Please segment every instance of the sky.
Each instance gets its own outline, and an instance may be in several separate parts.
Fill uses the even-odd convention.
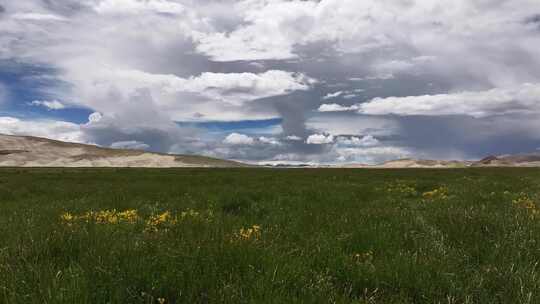
[[[483,156],[535,152],[540,148],[540,2],[535,0],[100,0],[0,0],[0,134],[30,135],[117,148],[129,148],[170,153],[202,155],[264,164],[295,163],[331,164],[348,163],[376,163],[399,158],[448,159],[479,159]]]

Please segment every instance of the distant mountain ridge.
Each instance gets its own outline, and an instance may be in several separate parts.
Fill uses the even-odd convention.
[[[532,153],[528,154],[505,155],[499,156],[489,156],[473,164],[473,166],[506,166],[529,167],[540,167],[540,153]]]
[[[207,157],[188,155],[177,155],[147,152],[141,150],[115,149],[83,144],[66,142],[37,137],[4,135],[0,134],[0,167],[138,167],[161,168],[188,167],[242,167],[248,165],[238,162]]]
[[[478,161],[468,161],[452,160],[448,161],[442,160],[406,159],[391,160],[377,165],[353,164],[345,165],[341,167],[356,168],[455,168],[478,167],[540,167],[540,153],[531,153],[529,154],[503,155],[499,156],[490,155]]]

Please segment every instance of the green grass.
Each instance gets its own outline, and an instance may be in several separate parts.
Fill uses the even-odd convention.
[[[190,303],[540,303],[540,214],[535,210],[540,196],[540,169],[479,169],[441,170],[365,170],[313,169],[299,170],[243,169],[179,169],[175,170],[99,169],[1,169],[0,174],[0,303]],[[87,211],[136,209],[140,218],[133,223],[104,224],[81,220],[67,223],[59,217],[67,212],[79,217]],[[154,230],[148,228],[148,219],[167,211],[179,218],[176,222],[165,222]],[[242,238],[240,231],[260,224],[261,230]]]

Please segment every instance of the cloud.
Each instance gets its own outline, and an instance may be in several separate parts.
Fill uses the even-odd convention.
[[[358,110],[358,105],[346,106],[344,106],[334,103],[330,104],[322,104],[318,109],[319,112],[334,112],[353,111]]]
[[[385,73],[387,74],[382,74],[370,75],[363,77],[352,77],[347,80],[354,81],[366,81],[381,80],[385,80],[394,79],[395,77],[395,75],[390,73]]]
[[[310,1],[269,1],[239,1],[234,4],[232,9],[241,13],[239,23],[246,26],[241,26],[230,32],[197,32],[192,35],[197,44],[197,51],[207,55],[216,61],[255,60],[268,59],[288,59],[298,57],[293,51],[295,40],[300,39],[311,24],[311,11],[317,5]]]
[[[286,136],[286,139],[292,141],[301,141],[302,139],[301,137],[294,135],[289,135],[291,136]]]
[[[89,123],[98,123],[103,117],[103,115],[102,114],[98,112],[93,112],[95,113],[90,114],[88,119],[89,121]]]
[[[376,98],[366,103],[358,104],[358,113],[374,115],[386,115],[390,114],[399,115],[465,115],[479,118],[489,116],[522,113],[540,113],[540,85],[527,83],[516,87],[508,88],[497,88],[485,91],[479,91],[475,92],[469,91],[455,93],[417,96],[399,97]]]
[[[404,73],[432,73],[451,78],[461,86],[470,86],[470,77],[478,83],[489,83],[494,87],[532,80],[540,75],[524,62],[539,66],[540,58],[534,47],[540,43],[540,39],[523,20],[534,20],[529,12],[540,10],[540,4],[532,0],[518,1],[507,1],[496,7],[481,1],[458,0],[446,5],[441,5],[435,1],[378,1],[374,0],[360,1],[355,0],[289,1],[284,0],[266,1],[245,0],[236,2],[231,8],[238,21],[228,30],[198,31],[193,35],[197,51],[208,56],[215,61],[268,60],[303,59],[303,50],[313,50],[322,45],[340,55],[358,54],[363,59],[362,64],[368,67],[367,74],[351,77],[363,80],[388,80]]]
[[[393,79],[395,74],[397,73],[409,71],[415,68],[415,63],[411,60],[412,61],[406,60],[383,60],[373,64],[373,69],[376,74],[368,76],[364,79],[369,80],[374,80],[379,79],[384,80],[389,79]]]
[[[17,20],[28,21],[67,21],[67,19],[63,17],[51,14],[28,13],[18,13],[20,14],[16,14],[12,15],[12,18]]]
[[[36,100],[31,102],[31,105],[37,106],[41,106],[46,108],[50,110],[57,110],[64,109],[66,106],[62,103],[56,100],[49,101],[43,100]]]
[[[328,150],[323,154],[314,154],[310,155],[295,153],[284,153],[278,154],[269,161],[259,162],[262,164],[269,164],[273,165],[282,164],[296,165],[303,164],[312,164],[310,165],[325,164],[356,163],[369,164],[379,164],[386,161],[410,157],[416,153],[405,147],[387,145],[383,146],[356,147],[344,146],[337,141],[333,144],[328,144]]]
[[[255,143],[255,141],[253,138],[243,134],[235,133],[230,133],[223,141],[223,143],[231,145],[251,145]]]
[[[377,1],[335,1],[329,0],[317,1],[288,1],[284,0],[268,1],[254,1],[246,0],[235,3],[236,10],[242,12],[240,26],[229,32],[200,32],[193,36],[198,43],[197,50],[209,56],[216,61],[257,60],[271,59],[276,60],[299,58],[295,48],[300,45],[306,45],[323,42],[333,43],[339,52],[360,52],[380,47],[391,46],[393,42],[391,36],[387,33],[390,21],[395,21],[396,16],[407,6],[401,5],[393,5],[388,2],[381,3]]]
[[[258,138],[258,141],[264,144],[275,145],[281,145],[281,142],[275,138],[270,138],[268,137],[262,136]]]
[[[378,140],[374,137],[370,135],[367,135],[360,138],[355,136],[347,137],[342,136],[338,137],[337,142],[338,144],[346,146],[363,147],[367,147],[376,146],[380,144],[380,141]]]
[[[67,122],[51,120],[23,120],[16,118],[3,116],[5,117],[0,117],[0,133],[10,135],[28,135],[42,137],[71,142],[85,142],[84,135],[81,131],[79,125]]]
[[[158,106],[149,91],[144,89],[140,89],[125,97],[123,111],[98,112],[92,113],[89,117],[89,123],[80,126],[88,141],[104,146],[109,146],[115,142],[130,141],[136,141],[143,142],[149,146],[148,150],[163,152],[171,152],[174,148],[175,152],[182,153],[196,148],[197,142],[204,142],[198,136],[198,129],[190,127],[181,127],[170,119],[167,113]]]
[[[146,12],[164,13],[171,14],[182,14],[185,10],[184,6],[176,2],[164,0],[143,0],[145,1],[137,0],[103,0],[97,4],[94,9],[101,14],[138,14]]]
[[[296,90],[307,90],[314,80],[302,74],[295,74],[290,72],[271,70],[261,74],[245,73],[204,73],[197,77],[185,80],[181,80],[176,84],[176,88],[170,89],[188,92],[201,93],[205,96],[216,99],[223,99],[227,102],[233,104],[242,104],[243,102],[273,96],[277,96],[286,94]]]
[[[323,101],[324,100],[332,99],[338,97],[344,93],[343,91],[336,91],[338,92],[330,93],[329,93],[323,97]]]
[[[136,70],[99,69],[92,71],[88,71],[75,82],[79,85],[74,89],[87,100],[93,100],[89,107],[106,112],[111,110],[111,104],[107,101],[111,98],[121,99],[115,105],[137,90],[143,88],[149,90],[159,107],[164,108],[173,120],[236,120],[257,118],[257,113],[250,113],[250,107],[243,107],[246,103],[259,99],[284,95],[300,90],[308,90],[315,80],[300,73],[294,73],[276,70],[272,70],[257,74],[253,73],[221,73],[205,72],[197,76],[184,78],[171,74],[154,74]],[[271,118],[276,116],[267,108],[261,118]],[[88,106],[87,102],[83,105]]]
[[[230,22],[223,9],[230,4],[206,3],[199,2],[187,7],[177,1],[85,1],[77,4],[80,8],[68,10],[66,4],[56,11],[50,10],[61,5],[46,5],[39,1],[30,0],[24,4],[9,3],[9,11],[24,13],[57,15],[69,19],[69,23],[23,24],[22,20],[14,18],[0,20],[0,28],[6,29],[0,37],[0,57],[47,66],[57,73],[55,78],[67,85],[58,87],[47,86],[48,93],[58,99],[71,101],[76,105],[112,115],[124,110],[126,106],[136,106],[126,99],[140,89],[148,89],[157,107],[168,115],[170,120],[216,120],[220,121],[275,118],[278,112],[270,105],[244,105],[253,100],[285,95],[298,90],[308,90],[315,81],[302,73],[258,68],[258,73],[209,67],[206,57],[195,54],[191,34],[195,30],[211,30],[217,23]],[[117,14],[137,14],[136,18],[119,18]],[[50,41],[61,41],[61,47]]]
[[[143,150],[148,149],[150,146],[142,142],[136,141],[122,141],[120,142],[115,142],[110,145],[111,148],[118,149],[126,149]]]
[[[357,113],[349,112],[337,112],[335,113],[324,113],[324,115],[311,117],[311,118],[307,120],[306,124],[309,129],[317,130],[320,133],[326,133],[340,135],[346,134],[350,135],[369,134],[376,137],[394,137],[402,133],[400,122],[393,117],[383,116],[378,116],[358,115]]]
[[[359,92],[360,93],[365,92],[365,89],[350,89],[352,90],[348,90],[338,91],[334,93],[330,93],[324,96],[322,99],[323,100],[335,99],[336,98],[341,97],[344,99],[352,99],[357,97]],[[326,105],[322,105],[323,109],[327,106]],[[337,105],[334,103],[329,106]]]
[[[358,148],[339,148],[334,150],[338,157],[336,158],[338,162],[346,162],[344,163],[356,162],[366,164],[379,164],[391,160],[407,158],[414,154],[410,151],[404,148],[398,147],[386,146],[388,147],[380,147]]]
[[[316,145],[327,144],[333,143],[334,139],[334,136],[332,135],[317,134],[313,134],[308,137],[306,141],[307,144],[312,144]]]

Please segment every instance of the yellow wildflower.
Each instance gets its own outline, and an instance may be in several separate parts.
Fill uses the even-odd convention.
[[[525,193],[521,193],[519,197],[513,200],[513,204],[529,213],[531,217],[534,217],[540,215],[540,211],[537,206],[535,202],[526,194]]]
[[[405,181],[401,181],[400,180],[390,183],[388,183],[387,186],[386,191],[393,194],[397,194],[407,196],[416,196],[418,193],[414,186],[410,185]]]
[[[431,191],[425,192],[422,195],[422,197],[426,200],[438,200],[436,199],[444,200],[448,198],[448,189],[445,187],[440,187]]]
[[[161,214],[153,215],[146,221],[146,226],[145,231],[150,232],[156,232],[162,228],[166,227],[165,228],[164,230],[168,230],[167,226],[168,227],[177,223],[177,218],[173,216],[170,212],[171,211],[166,211]]]
[[[259,225],[253,225],[252,227],[248,228],[241,228],[239,232],[235,234],[236,238],[236,239],[246,241],[256,241],[260,239],[261,235],[261,226]]]
[[[66,212],[60,216],[61,221],[68,226],[71,226],[77,219],[77,217],[68,212]]]
[[[73,215],[69,213],[65,213],[61,215],[61,220],[64,222],[68,222],[72,223],[77,221],[89,223],[90,222],[94,222],[98,224],[109,224],[128,223],[132,224],[138,221],[140,218],[136,210],[127,210],[122,212],[118,212],[114,209],[112,210],[104,210],[95,212],[93,211],[89,211],[81,215],[77,216]]]
[[[128,210],[118,213],[119,220],[123,222],[132,223],[133,223],[137,222],[140,218],[137,211],[132,209],[133,210]]]
[[[64,221],[69,222],[73,221],[75,218],[71,213],[67,212],[61,215],[61,219]]]

